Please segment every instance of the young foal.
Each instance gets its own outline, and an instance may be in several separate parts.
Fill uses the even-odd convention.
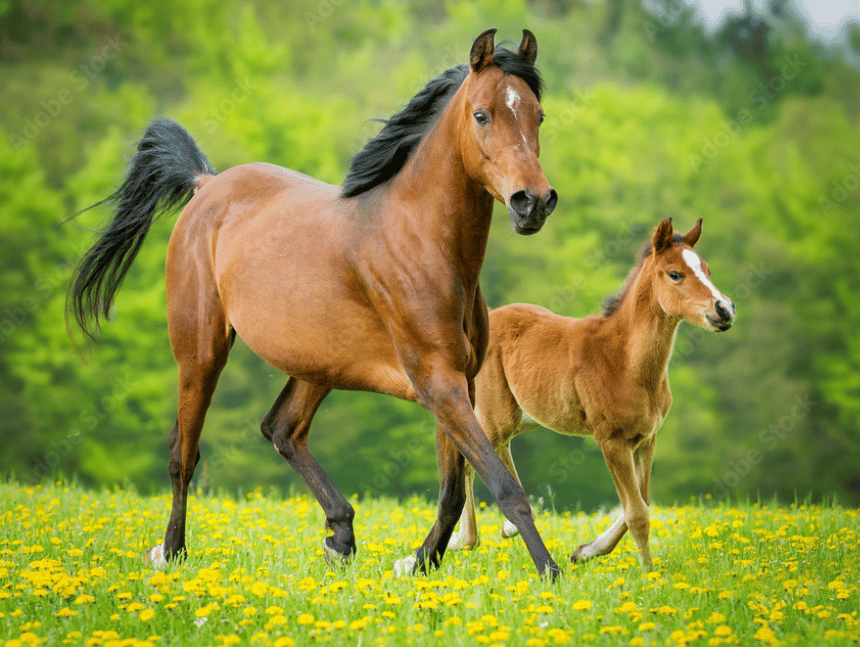
[[[509,441],[521,432],[541,425],[563,434],[595,436],[611,473],[623,508],[623,516],[591,543],[579,546],[571,558],[578,562],[611,552],[629,527],[636,542],[643,568],[652,569],[649,541],[649,481],[656,434],[672,404],[667,368],[678,324],[683,319],[712,331],[726,331],[735,318],[735,306],[710,282],[708,266],[693,249],[701,234],[701,219],[683,236],[674,232],[669,218],[656,227],[650,247],[643,251],[639,264],[631,271],[620,293],[606,301],[604,315],[575,319],[563,317],[534,305],[514,304],[490,312],[490,339],[486,360],[476,380],[476,412],[482,426],[502,460],[519,481],[510,453]],[[478,542],[473,493],[474,472],[467,467],[467,501],[459,532],[453,536],[450,548],[474,547]],[[515,535],[517,529],[506,523],[502,531],[503,536]]]

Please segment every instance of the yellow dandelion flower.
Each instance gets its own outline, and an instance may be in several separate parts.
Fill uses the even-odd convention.
[[[314,623],[315,619],[313,615],[305,613],[299,615],[297,619],[297,623],[301,625],[310,625]]]
[[[592,602],[587,600],[580,600],[572,604],[572,610],[589,610],[592,606]]]

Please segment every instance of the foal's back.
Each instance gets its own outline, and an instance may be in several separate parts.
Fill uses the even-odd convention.
[[[626,365],[628,339],[614,322],[602,316],[591,316],[580,319],[565,317],[538,306],[527,304],[513,304],[491,311],[490,316],[490,341],[484,366],[476,379],[476,410],[487,434],[495,446],[503,445],[519,432],[538,425],[568,435],[594,435],[596,427],[652,427],[655,422],[649,420],[653,396],[633,383]]]

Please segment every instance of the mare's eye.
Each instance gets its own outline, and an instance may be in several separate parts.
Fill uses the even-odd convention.
[[[668,276],[674,281],[678,281],[683,278],[683,274],[680,273],[674,270],[668,272]]]
[[[483,110],[479,110],[474,113],[474,117],[477,123],[483,126],[489,122],[489,116],[487,112]]]
[[[538,117],[538,125],[540,125],[544,122],[545,118],[545,116],[542,112]]]

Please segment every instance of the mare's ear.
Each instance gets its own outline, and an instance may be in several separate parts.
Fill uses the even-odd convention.
[[[701,234],[701,228],[702,220],[700,217],[695,224],[682,238],[683,242],[691,247],[693,247],[699,239]]]
[[[494,36],[497,30],[495,29],[489,29],[480,34],[475,40],[471,49],[470,56],[470,64],[472,72],[477,73],[484,69],[492,60],[495,49],[494,46]]]
[[[523,38],[518,50],[518,54],[525,57],[531,65],[534,65],[537,55],[537,45],[536,38],[532,32],[527,29],[523,29]]]
[[[667,218],[660,223],[655,230],[652,239],[652,247],[655,254],[661,253],[671,247],[673,235],[672,218]]]

